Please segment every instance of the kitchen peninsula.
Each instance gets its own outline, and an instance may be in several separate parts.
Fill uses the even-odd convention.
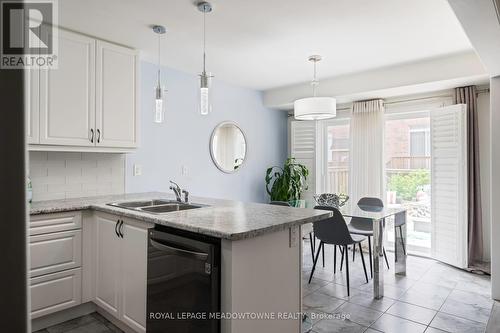
[[[193,197],[190,201],[191,209],[181,210],[158,214],[147,210],[120,207],[119,203],[165,201],[175,203],[173,196],[165,193],[142,193],[34,202],[31,207],[30,231],[32,313],[34,328],[41,328],[59,321],[82,315],[81,311],[97,311],[126,331],[146,332],[147,283],[153,261],[148,258],[148,251],[155,242],[150,240],[151,230],[161,228],[218,240],[220,246],[220,312],[224,314],[271,314],[276,319],[256,319],[251,316],[221,321],[221,332],[300,332],[301,318],[290,314],[301,312],[301,225],[330,217],[330,212],[215,199]],[[155,272],[168,267],[154,267]],[[283,315],[290,316],[288,320],[282,319]]]

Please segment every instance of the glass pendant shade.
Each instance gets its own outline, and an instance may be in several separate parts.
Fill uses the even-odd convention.
[[[163,123],[164,119],[165,109],[165,104],[163,90],[161,86],[157,86],[155,89],[155,95],[154,116],[154,122],[157,123]]]
[[[310,97],[297,100],[294,103],[294,115],[295,119],[300,120],[321,120],[328,119],[336,117],[336,99],[329,97]]]
[[[209,74],[204,73],[200,75],[199,103],[199,111],[201,115],[207,115],[212,111],[211,94],[210,88],[211,82],[211,78]]]

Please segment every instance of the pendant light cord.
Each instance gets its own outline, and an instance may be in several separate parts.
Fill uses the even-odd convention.
[[[314,65],[313,74],[313,79],[311,82],[313,93],[313,97],[316,97],[316,88],[319,83],[319,82],[317,79],[317,60],[313,60]]]
[[[161,85],[161,36],[162,35],[158,34],[158,79],[158,87],[162,86]]]
[[[206,11],[204,11],[203,14],[203,74],[207,73],[206,72]]]

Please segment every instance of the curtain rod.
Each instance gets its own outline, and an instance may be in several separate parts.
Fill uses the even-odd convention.
[[[400,100],[389,102],[384,102],[384,105],[391,105],[410,102],[422,100],[427,100],[439,98],[452,98],[453,96],[454,95],[447,94],[445,95],[441,95],[424,97]],[[490,92],[490,88],[484,88],[486,89],[481,89],[476,91],[476,95],[477,95]],[[342,108],[337,108],[337,111],[350,111],[352,107],[344,107]],[[293,114],[291,115],[288,116],[293,116]],[[294,110],[289,110],[292,111]]]

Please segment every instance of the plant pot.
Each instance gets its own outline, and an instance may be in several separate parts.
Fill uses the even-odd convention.
[[[304,200],[290,200],[289,203],[292,207],[302,208],[306,208],[306,201]]]

